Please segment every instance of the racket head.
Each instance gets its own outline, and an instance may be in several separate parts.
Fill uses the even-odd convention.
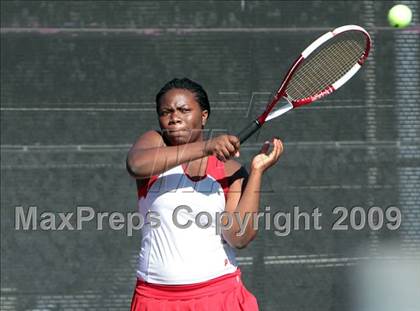
[[[371,38],[367,31],[361,27],[356,25],[347,25],[335,29],[321,36],[308,46],[295,61],[290,68],[277,92],[265,111],[257,120],[261,123],[270,120],[281,115],[289,110],[303,105],[308,104],[334,92],[350,79],[361,68],[369,54],[371,47]],[[283,96],[289,102],[286,106],[272,112],[271,111],[276,104]]]

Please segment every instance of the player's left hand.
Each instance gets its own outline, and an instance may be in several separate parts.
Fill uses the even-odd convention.
[[[283,151],[283,145],[280,139],[276,138],[273,138],[272,142],[266,141],[260,151],[253,159],[251,163],[251,170],[254,170],[263,173],[269,168],[275,164],[278,160]],[[269,151],[271,144],[273,147],[271,151]]]

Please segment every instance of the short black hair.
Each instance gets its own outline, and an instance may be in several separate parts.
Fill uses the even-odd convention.
[[[160,99],[168,92],[173,89],[184,89],[190,91],[194,94],[196,100],[199,104],[202,110],[208,110],[208,116],[210,116],[210,105],[208,97],[206,92],[202,86],[196,82],[195,82],[185,77],[181,79],[175,78],[165,84],[156,95],[156,109],[159,114]]]

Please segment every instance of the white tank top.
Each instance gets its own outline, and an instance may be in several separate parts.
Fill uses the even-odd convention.
[[[233,248],[223,240],[222,236],[216,233],[216,214],[225,211],[226,195],[228,188],[228,183],[224,168],[224,163],[213,156],[209,156],[207,161],[206,176],[198,181],[193,181],[186,173],[182,165],[173,168],[157,176],[150,178],[147,184],[138,187],[138,203],[139,211],[145,219],[148,212],[152,212],[154,219],[159,219],[160,225],[154,227],[148,222],[142,228],[141,246],[137,272],[138,278],[150,283],[167,284],[190,284],[206,281],[219,276],[233,272],[237,269],[237,265]],[[210,213],[212,221],[208,228],[201,228],[195,223],[197,214],[201,212]],[[177,226],[173,218],[175,209],[181,206],[188,206],[192,211],[190,212],[183,208],[178,208],[179,212],[176,216],[177,224],[185,225],[190,219],[191,225],[187,228],[181,228]],[[199,217],[202,225],[207,224],[208,217]]]

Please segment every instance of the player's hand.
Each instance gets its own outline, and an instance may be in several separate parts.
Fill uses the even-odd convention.
[[[253,159],[251,163],[251,170],[254,170],[263,173],[269,168],[275,164],[278,160],[283,151],[283,145],[280,139],[276,138],[273,138],[272,142],[266,141],[260,151]],[[269,153],[270,145],[274,148]]]
[[[215,156],[221,161],[225,162],[230,158],[235,156],[238,157],[239,155],[240,141],[236,136],[230,135],[221,135],[207,141],[206,143],[205,150],[206,154]]]

